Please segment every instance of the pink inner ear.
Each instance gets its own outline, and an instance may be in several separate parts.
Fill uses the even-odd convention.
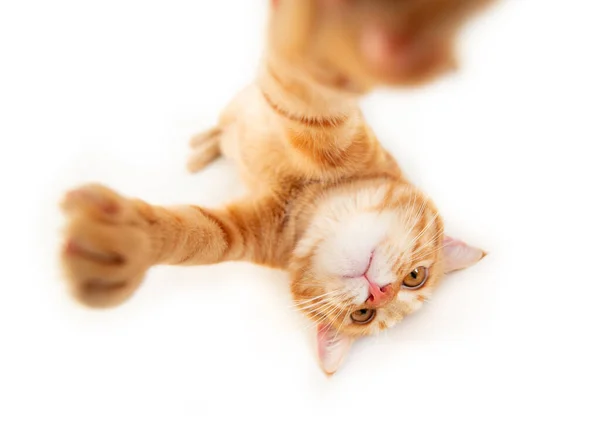
[[[353,341],[350,337],[341,334],[334,328],[327,324],[319,324],[317,327],[317,335],[318,355],[321,367],[325,373],[330,375],[335,373],[342,363]]]
[[[464,242],[445,235],[443,243],[444,247],[443,254],[444,252],[444,272],[447,273],[458,270],[467,268],[475,264],[483,258],[486,254],[483,250],[468,245]]]

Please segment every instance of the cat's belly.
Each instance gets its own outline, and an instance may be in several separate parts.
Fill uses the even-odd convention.
[[[239,120],[223,128],[220,146],[222,155],[234,163],[239,175],[250,190],[259,192],[270,190],[277,180],[278,171],[285,163],[279,144],[272,132],[263,130],[272,127],[258,126],[255,120],[251,126],[244,120]]]
[[[264,100],[256,87],[250,86],[239,94],[226,110],[221,121],[222,131],[223,131],[220,142],[220,148],[222,155],[234,163],[240,175],[248,187],[253,191],[271,190],[280,177],[282,169],[289,168],[290,160],[285,154],[285,149],[280,131],[280,123],[275,120],[270,112],[265,106]]]

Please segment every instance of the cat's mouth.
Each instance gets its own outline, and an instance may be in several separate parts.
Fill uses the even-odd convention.
[[[367,296],[363,303],[371,308],[376,308],[388,302],[393,295],[390,284],[381,284],[375,281],[370,274],[375,254],[375,251],[371,251],[367,264],[360,272],[343,276],[346,279],[362,279],[367,288]]]
[[[362,267],[361,271],[347,275],[343,275],[342,277],[346,279],[354,279],[358,278],[365,277],[371,268],[373,261],[375,253],[373,249],[369,255],[368,260],[365,266],[363,267]]]

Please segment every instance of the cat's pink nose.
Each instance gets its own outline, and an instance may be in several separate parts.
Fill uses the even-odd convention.
[[[375,307],[379,306],[387,302],[393,295],[391,289],[391,285],[388,285],[381,287],[374,283],[368,281],[369,289],[369,296],[367,300],[367,303]]]

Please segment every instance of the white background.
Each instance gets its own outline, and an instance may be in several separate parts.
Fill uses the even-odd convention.
[[[421,90],[376,93],[363,102],[369,122],[412,179],[438,203],[451,234],[486,248],[491,254],[477,266],[448,278],[426,308],[383,336],[360,342],[335,377],[327,379],[316,366],[312,328],[292,307],[285,274],[240,263],[188,269],[156,268],[133,300],[111,311],[88,311],[68,298],[56,264],[62,219],[57,206],[63,191],[87,181],[98,181],[154,203],[197,203],[214,206],[240,193],[241,186],[230,166],[222,161],[199,176],[188,175],[184,168],[188,137],[212,124],[222,106],[252,78],[262,48],[266,0],[88,1],[0,1],[0,162],[1,166],[0,415],[0,424],[73,424],[366,423],[550,423],[599,424],[599,318],[600,278],[598,274],[600,100],[599,79],[600,6],[594,1],[506,0],[468,29],[461,45],[462,72]]]

